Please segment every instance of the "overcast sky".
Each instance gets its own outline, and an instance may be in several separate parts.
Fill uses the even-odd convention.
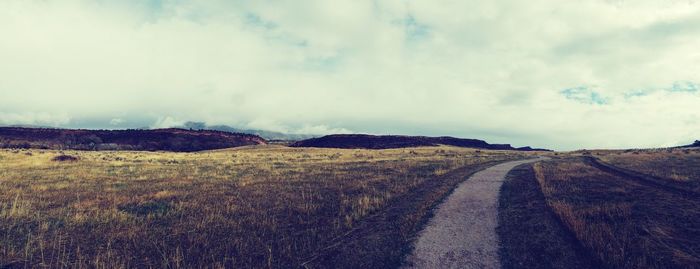
[[[0,125],[22,124],[90,128],[169,127],[192,121],[296,133],[354,133],[444,135],[484,139],[490,142],[561,149],[651,147],[687,144],[700,137],[700,7],[693,1],[610,0],[606,1],[433,1],[327,1],[137,1],[51,1],[7,0],[0,2]]]

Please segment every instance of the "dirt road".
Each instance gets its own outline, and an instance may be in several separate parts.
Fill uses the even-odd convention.
[[[421,232],[412,252],[407,259],[405,268],[500,268],[496,231],[498,211],[498,199],[499,191],[505,177],[510,170],[519,165],[544,160],[543,158],[508,162],[493,166],[475,174],[457,187],[453,193],[437,209],[435,215]]]

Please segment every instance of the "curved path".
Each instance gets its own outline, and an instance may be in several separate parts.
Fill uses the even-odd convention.
[[[437,209],[434,216],[420,233],[413,250],[407,259],[405,268],[500,268],[498,253],[498,243],[496,233],[499,190],[508,172],[518,165],[540,161],[546,158],[540,158],[508,162],[493,166],[475,174],[457,187],[454,191]]]

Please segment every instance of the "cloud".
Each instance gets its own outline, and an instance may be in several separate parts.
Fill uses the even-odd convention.
[[[274,131],[279,132],[293,134],[312,134],[316,135],[335,134],[344,133],[342,134],[354,133],[354,132],[345,128],[336,127],[332,127],[328,125],[322,124],[316,125],[304,124],[293,126],[278,122],[264,119],[257,119],[246,124],[245,128],[250,129],[254,129]]]
[[[0,125],[24,125],[47,126],[59,126],[64,125],[69,123],[71,119],[68,115],[64,114],[36,113],[26,112],[20,113],[16,113],[4,112],[0,111]]]
[[[323,135],[330,134],[348,134],[355,133],[345,128],[336,128],[330,127],[326,125],[305,125],[293,131],[292,133],[299,134],[319,134]]]
[[[77,0],[56,2],[8,0],[0,11],[0,106],[6,118],[0,124],[36,122],[45,115],[64,115],[44,122],[69,125],[102,120],[107,128],[113,119],[124,119],[120,127],[167,126],[192,121],[293,132],[305,130],[446,135],[481,138],[494,142],[562,149],[601,147],[650,147],[698,139],[700,125],[686,123],[697,114],[700,96],[692,90],[700,79],[699,5],[686,1],[602,1],[568,2],[548,0],[486,2],[482,1],[305,1],[130,1]],[[587,89],[574,89],[579,85],[596,85]]]
[[[410,41],[414,41],[424,39],[429,37],[430,33],[430,28],[426,25],[420,23],[416,21],[415,17],[411,15],[407,15],[401,23],[405,26],[406,38]]]
[[[585,86],[576,87],[565,89],[561,91],[561,94],[565,96],[567,99],[583,103],[588,104],[604,105],[609,103],[609,99],[604,97],[597,91],[589,87]]]
[[[669,91],[674,92],[686,92],[693,93],[697,92],[700,88],[700,84],[695,83],[690,81],[678,81],[680,82],[675,82],[671,88],[670,87]]]
[[[113,118],[115,119],[111,119],[109,123],[110,125],[117,126],[122,124],[126,121],[124,119],[118,118]]]
[[[161,117],[156,120],[156,122],[151,125],[150,128],[166,128],[179,127],[184,126],[187,121],[179,120],[175,118],[168,116],[164,117]]]

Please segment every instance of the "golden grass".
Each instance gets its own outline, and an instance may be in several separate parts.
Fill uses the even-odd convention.
[[[534,166],[535,174],[549,205],[581,243],[604,263],[613,268],[692,268],[700,263],[700,228],[688,223],[697,223],[700,219],[700,201],[647,185],[622,177],[606,173],[588,165],[579,158],[570,158],[541,163]]]
[[[294,267],[326,246],[327,242],[347,232],[375,212],[382,210],[396,197],[409,194],[422,183],[461,167],[522,157],[524,153],[444,147],[378,150],[305,149],[277,146],[253,146],[242,148],[190,153],[148,152],[97,152],[34,150],[0,150],[0,265],[14,263],[37,267],[68,268],[92,267],[123,268],[139,267],[208,268],[238,267],[251,268],[276,267]],[[55,162],[50,159],[62,154],[79,157],[76,162]]]
[[[605,162],[619,167],[662,178],[674,181],[686,183],[693,189],[700,190],[700,149],[666,149],[662,150],[655,150],[633,151],[618,152],[617,154],[608,154],[600,156],[600,159]]]

